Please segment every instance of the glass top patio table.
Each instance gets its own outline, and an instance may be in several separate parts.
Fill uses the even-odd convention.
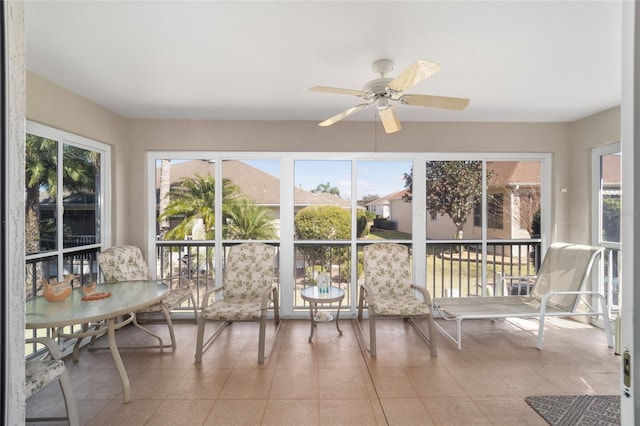
[[[130,402],[130,384],[115,341],[115,331],[131,322],[135,316],[134,312],[143,308],[159,302],[169,291],[169,287],[161,280],[142,280],[140,281],[127,281],[100,284],[96,286],[96,293],[106,292],[111,293],[110,297],[102,299],[87,301],[82,301],[84,294],[80,288],[74,289],[70,297],[62,302],[48,302],[44,297],[40,296],[27,300],[25,305],[26,317],[25,327],[29,329],[56,328],[56,335],[79,338],[96,335],[96,331],[77,332],[70,335],[65,335],[59,330],[67,326],[107,320],[109,345],[113,358],[123,383],[124,402]],[[120,322],[116,322],[119,317],[129,315],[126,319]]]

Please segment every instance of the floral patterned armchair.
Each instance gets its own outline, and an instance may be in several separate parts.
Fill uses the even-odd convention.
[[[131,245],[119,245],[107,249],[98,254],[97,258],[101,271],[106,282],[113,282],[143,280],[151,280],[151,274],[140,249]],[[170,335],[171,345],[163,344],[162,339],[154,333],[140,325],[135,316],[133,321],[135,325],[159,340],[159,346],[153,346],[161,349],[170,347],[175,350],[176,346],[175,334],[169,312],[187,301],[189,301],[194,310],[195,319],[197,322],[197,305],[187,279],[179,278],[177,287],[170,286],[170,290],[166,297],[159,303],[147,307],[134,314],[162,313],[167,323]],[[172,281],[176,279],[170,278],[166,281]]]
[[[37,393],[51,383],[58,380],[62,390],[66,407],[67,417],[26,418],[27,422],[33,422],[63,420],[68,420],[70,426],[75,426],[79,425],[79,419],[76,402],[72,386],[62,357],[62,353],[56,343],[52,339],[44,337],[27,339],[27,343],[39,343],[44,345],[47,349],[48,353],[44,354],[43,358],[29,360],[25,362],[25,398],[27,399]]]
[[[245,243],[230,247],[225,266],[223,286],[206,292],[203,296],[202,307],[198,321],[198,331],[195,356],[196,362],[201,362],[203,350],[211,344],[223,328],[235,321],[260,321],[258,363],[264,363],[265,357],[265,341],[267,317],[270,305],[273,305],[275,331],[268,352],[272,349],[280,326],[278,289],[274,279],[274,268],[276,257],[274,247],[260,243]],[[204,335],[205,325],[207,321],[218,321],[222,323],[204,343]],[[215,300],[209,305],[209,299],[211,295],[215,295]]]
[[[376,356],[376,332],[375,325],[377,317],[402,317],[409,320],[423,338],[429,343],[432,357],[437,355],[434,327],[433,310],[430,296],[426,288],[413,284],[411,277],[412,266],[410,262],[408,248],[402,245],[393,243],[377,243],[364,246],[364,265],[365,283],[360,286],[358,310],[358,320],[361,324],[363,317],[363,310],[366,305],[368,311],[369,333],[369,351],[372,356]],[[426,318],[428,326],[428,333],[424,333],[415,322],[416,317]],[[421,300],[416,297],[416,293],[421,295]]]

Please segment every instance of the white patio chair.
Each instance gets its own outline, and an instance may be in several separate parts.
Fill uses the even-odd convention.
[[[25,398],[28,399],[56,380],[59,382],[63,395],[66,407],[67,417],[47,417],[27,418],[26,422],[49,422],[63,420],[67,420],[71,426],[75,426],[79,425],[79,419],[76,402],[72,386],[63,360],[61,351],[55,342],[49,338],[41,337],[41,338],[26,339],[26,343],[38,343],[42,344],[46,347],[48,352],[41,358],[30,360],[25,362]]]
[[[190,288],[190,283],[186,278],[168,278],[167,281],[177,280],[179,284],[177,288],[171,288],[168,294],[161,303],[155,304],[134,313],[133,324],[159,340],[159,346],[143,346],[147,348],[160,348],[161,352],[165,348],[171,348],[175,350],[177,346],[170,311],[178,307],[186,301],[190,302],[194,310],[194,317],[197,322],[197,304]],[[119,245],[107,249],[98,254],[97,259],[105,281],[112,282],[143,280],[151,280],[151,274],[139,248],[131,245]],[[171,344],[166,346],[159,335],[138,324],[137,314],[151,314],[153,313],[162,313],[169,329]]]
[[[368,349],[371,356],[377,356],[376,341],[376,319],[384,317],[400,317],[410,322],[422,338],[429,344],[431,356],[437,356],[432,304],[430,295],[426,288],[414,284],[411,277],[411,266],[408,248],[403,245],[392,243],[375,243],[364,247],[364,265],[365,283],[360,285],[360,290],[357,319],[360,325],[363,319],[363,311],[365,304],[368,310],[369,332],[369,345]],[[415,322],[415,318],[426,318],[428,326],[428,333],[424,332]],[[420,300],[415,294],[421,295]]]
[[[457,324],[457,335],[453,336],[436,322],[436,327],[456,344],[458,349],[462,350],[462,321],[468,319],[538,318],[539,322],[537,345],[538,349],[542,349],[545,317],[603,316],[609,347],[613,347],[613,343],[605,299],[602,294],[586,289],[588,280],[595,261],[604,249],[586,245],[562,243],[555,243],[550,246],[536,277],[534,285],[529,295],[452,298],[437,298],[433,300],[434,306],[444,320],[455,320]],[[581,300],[590,311],[577,311]],[[595,298],[601,308],[595,309],[590,297]],[[532,277],[506,277],[502,279],[522,278],[527,279]]]
[[[262,364],[273,348],[280,326],[278,289],[274,279],[274,267],[276,260],[275,248],[266,244],[258,243],[245,243],[230,247],[225,266],[223,286],[209,291],[203,295],[202,308],[199,316],[195,358],[196,362],[201,362],[203,351],[209,346],[225,327],[235,321],[259,321],[258,363]],[[275,328],[268,350],[265,355],[266,324],[269,308],[272,304]],[[204,337],[205,325],[207,321],[218,321],[222,323],[205,342]],[[211,295],[215,295],[214,301],[209,305],[209,299]]]

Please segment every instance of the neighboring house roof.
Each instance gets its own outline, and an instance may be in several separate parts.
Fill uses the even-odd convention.
[[[389,205],[391,201],[404,199],[405,196],[409,194],[407,189],[403,189],[398,191],[397,191],[380,198],[372,201],[366,204],[366,206],[383,205]]]
[[[539,186],[541,181],[541,166],[539,161],[497,161],[487,163],[487,168],[493,172],[493,178],[490,186],[507,185],[535,185]]]
[[[345,208],[351,208],[351,202],[343,199],[336,195],[329,193],[314,193],[312,194],[326,201],[326,204],[335,205]]]
[[[258,205],[271,206],[280,206],[280,179],[238,160],[223,160],[222,177],[229,179],[238,186],[243,194]],[[215,163],[207,160],[193,160],[179,163],[171,163],[171,182],[173,186],[188,177],[215,175]],[[316,205],[338,205],[345,208],[350,207],[350,202],[332,194],[325,194],[315,193],[296,187],[294,189],[295,205],[299,206]],[[160,180],[159,167],[156,174],[156,189],[159,190]]]

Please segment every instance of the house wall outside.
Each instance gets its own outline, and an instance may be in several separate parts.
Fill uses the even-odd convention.
[[[27,74],[27,119],[107,143],[113,147],[113,243],[130,243],[146,247],[147,215],[139,203],[146,198],[147,184],[146,151],[153,150],[234,151],[261,152],[317,152],[321,146],[323,151],[335,153],[346,152],[419,152],[449,153],[478,152],[550,152],[553,156],[553,171],[550,240],[588,241],[589,179],[590,147],[619,139],[619,107],[570,123],[478,123],[470,122],[404,123],[402,132],[391,134],[379,133],[375,141],[367,130],[372,123],[347,121],[328,128],[318,128],[316,122],[165,120],[127,120],[33,74]],[[559,188],[572,188],[568,197]],[[574,216],[584,216],[577,225]],[[439,215],[438,222],[449,219]]]
[[[396,230],[402,232],[412,234],[412,204],[401,199],[394,199],[390,201],[390,213],[389,217],[397,226]]]

